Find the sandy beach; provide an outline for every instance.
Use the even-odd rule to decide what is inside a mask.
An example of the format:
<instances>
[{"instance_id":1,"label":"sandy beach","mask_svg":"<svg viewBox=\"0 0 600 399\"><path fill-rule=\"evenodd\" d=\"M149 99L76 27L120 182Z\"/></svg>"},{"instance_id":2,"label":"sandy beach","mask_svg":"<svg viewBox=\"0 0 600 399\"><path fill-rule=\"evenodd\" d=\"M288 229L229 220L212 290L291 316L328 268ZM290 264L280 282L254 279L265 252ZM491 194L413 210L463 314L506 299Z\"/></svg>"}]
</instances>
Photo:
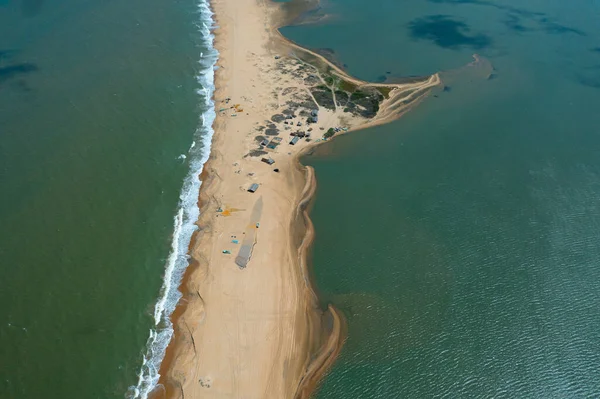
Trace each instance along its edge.
<instances>
[{"instance_id":1,"label":"sandy beach","mask_svg":"<svg viewBox=\"0 0 600 399\"><path fill-rule=\"evenodd\" d=\"M350 77L318 55L306 51L281 37L276 29L286 17L278 5L256 0L213 0L212 5L217 27L215 44L220 53L216 75L215 104L218 112L210 161L205 165L199 202L201 210L199 229L190 246L192 261L180 288L184 295L173 317L175 334L162 365L160 385L152 395L161 398L280 398L308 397L341 348L344 334L344 320L333 308L322 310L312 289L305 259L314 233L306 209L315 188L314 172L298 163L301 154L322 141L323 135L332 128L336 135L395 119L426 95L430 89L441 83L437 74L422 81L398 85L373 85ZM314 111L317 121L308 125ZM340 87L355 94L342 94ZM254 183L257 191L248 192Z\"/></svg>"}]
</instances>

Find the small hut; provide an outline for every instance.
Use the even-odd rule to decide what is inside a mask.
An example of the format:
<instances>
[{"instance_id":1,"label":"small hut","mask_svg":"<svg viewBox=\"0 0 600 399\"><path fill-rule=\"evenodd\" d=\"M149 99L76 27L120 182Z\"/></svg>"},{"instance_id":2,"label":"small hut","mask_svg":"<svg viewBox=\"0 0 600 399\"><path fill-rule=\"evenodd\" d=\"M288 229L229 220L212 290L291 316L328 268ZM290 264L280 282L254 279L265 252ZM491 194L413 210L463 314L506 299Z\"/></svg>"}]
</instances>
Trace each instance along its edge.
<instances>
[{"instance_id":1,"label":"small hut","mask_svg":"<svg viewBox=\"0 0 600 399\"><path fill-rule=\"evenodd\" d=\"M253 183L248 189L247 191L252 193L256 192L259 187L259 185L255 183Z\"/></svg>"}]
</instances>

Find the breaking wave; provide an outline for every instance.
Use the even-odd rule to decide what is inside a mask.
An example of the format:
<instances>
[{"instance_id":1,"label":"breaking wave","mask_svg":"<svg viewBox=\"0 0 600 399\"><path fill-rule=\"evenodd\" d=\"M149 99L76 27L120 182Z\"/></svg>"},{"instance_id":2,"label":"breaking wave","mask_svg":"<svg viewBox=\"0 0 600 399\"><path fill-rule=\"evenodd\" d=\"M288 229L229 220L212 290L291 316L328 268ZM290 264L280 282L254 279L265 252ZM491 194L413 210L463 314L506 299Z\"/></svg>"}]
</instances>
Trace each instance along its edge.
<instances>
[{"instance_id":1,"label":"breaking wave","mask_svg":"<svg viewBox=\"0 0 600 399\"><path fill-rule=\"evenodd\" d=\"M209 156L213 134L212 124L216 116L213 98L214 90L214 75L219 54L213 45L214 39L212 32L214 25L213 15L208 0L201 0L198 5L199 22L197 26L202 38L203 44L199 62L200 66L197 78L200 87L197 91L205 111L200 116L199 125L194 135L194 140L189 150L189 170L184 180L179 199L178 210L174 220L174 229L170 252L165 267L165 274L159 297L154 308L154 325L150 330L136 386L131 386L126 396L131 399L147 399L149 394L156 386L160 378L159 369L169 343L173 335L173 328L170 317L181 297L178 287L189 262L188 250L200 212L197 204L201 182L199 177Z\"/></svg>"}]
</instances>

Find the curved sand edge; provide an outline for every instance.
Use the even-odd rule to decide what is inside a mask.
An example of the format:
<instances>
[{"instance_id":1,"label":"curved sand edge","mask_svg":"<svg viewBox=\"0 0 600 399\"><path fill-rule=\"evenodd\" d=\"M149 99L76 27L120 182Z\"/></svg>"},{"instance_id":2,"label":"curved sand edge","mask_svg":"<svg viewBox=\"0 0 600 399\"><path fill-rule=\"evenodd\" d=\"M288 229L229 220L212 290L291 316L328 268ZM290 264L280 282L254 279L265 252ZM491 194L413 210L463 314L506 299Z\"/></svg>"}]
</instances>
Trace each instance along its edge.
<instances>
[{"instance_id":1,"label":"curved sand edge","mask_svg":"<svg viewBox=\"0 0 600 399\"><path fill-rule=\"evenodd\" d=\"M175 332L160 370L161 378L153 397L185 398L238 397L261 398L308 398L340 351L344 340L345 323L342 315L332 306L323 313L311 283L307 257L314 235L307 208L316 187L313 168L301 166L299 160L304 153L322 142L300 142L295 146L284 144L268 154L282 171L277 175L257 158L244 154L256 146L253 136L262 132L258 128L273 113L281 112L296 94L306 96L306 87L291 75L300 74L301 63L289 57L276 62L273 55L302 50L264 26L277 27L276 6L253 0L212 0L217 26L215 45L221 54L217 73L215 97L218 109L224 108L215 121L211 156L204 169L199 202L201 214L197 224L199 228L190 245L191 264L187 269L180 287L183 297L172 317ZM382 103L376 118L369 120L350 117L340 111L322 110L322 119L314 128L345 125L352 131L394 120L419 101L441 80L435 75L422 83L392 85L388 98ZM248 214L258 197L264 198L265 206L251 260L246 268L240 269L233 261L236 249L231 237L241 237L248 222ZM261 186L256 194L247 194L246 189L253 181ZM231 98L231 104L240 103L244 111L231 110L225 98ZM372 85L347 76L336 69L337 74L360 85ZM225 249L231 249L233 258L221 252ZM325 65L333 65L323 58Z\"/></svg>"}]
</instances>

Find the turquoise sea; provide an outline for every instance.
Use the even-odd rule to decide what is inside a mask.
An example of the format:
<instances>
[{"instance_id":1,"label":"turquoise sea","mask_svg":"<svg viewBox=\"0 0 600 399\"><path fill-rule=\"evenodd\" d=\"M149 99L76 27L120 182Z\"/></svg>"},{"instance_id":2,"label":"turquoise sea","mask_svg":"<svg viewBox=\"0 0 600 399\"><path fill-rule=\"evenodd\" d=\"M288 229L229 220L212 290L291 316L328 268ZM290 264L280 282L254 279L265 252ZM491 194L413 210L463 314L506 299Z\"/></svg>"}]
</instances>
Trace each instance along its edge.
<instances>
[{"instance_id":1,"label":"turquoise sea","mask_svg":"<svg viewBox=\"0 0 600 399\"><path fill-rule=\"evenodd\" d=\"M197 212L198 173L207 153L210 136L213 63L216 55L211 49L210 14L204 1L132 1L64 0L53 2L38 0L0 0L0 398L109 398L142 397L156 378L155 370L170 335L168 316L177 299L177 281L187 261L185 254Z\"/></svg>"},{"instance_id":2,"label":"turquoise sea","mask_svg":"<svg viewBox=\"0 0 600 399\"><path fill-rule=\"evenodd\" d=\"M348 318L349 336L341 355L315 397L321 398L600 398L600 391L600 137L600 3L594 1L438 0L326 0L318 12L327 17L316 23L282 28L287 37L312 48L327 48L350 73L366 80L383 80L442 71L447 86L395 123L339 137L303 160L315 168L318 185L312 216L316 231L313 259L316 285L323 302L336 304ZM488 59L496 69L490 79L482 79L464 68L475 52Z\"/></svg>"}]
</instances>

